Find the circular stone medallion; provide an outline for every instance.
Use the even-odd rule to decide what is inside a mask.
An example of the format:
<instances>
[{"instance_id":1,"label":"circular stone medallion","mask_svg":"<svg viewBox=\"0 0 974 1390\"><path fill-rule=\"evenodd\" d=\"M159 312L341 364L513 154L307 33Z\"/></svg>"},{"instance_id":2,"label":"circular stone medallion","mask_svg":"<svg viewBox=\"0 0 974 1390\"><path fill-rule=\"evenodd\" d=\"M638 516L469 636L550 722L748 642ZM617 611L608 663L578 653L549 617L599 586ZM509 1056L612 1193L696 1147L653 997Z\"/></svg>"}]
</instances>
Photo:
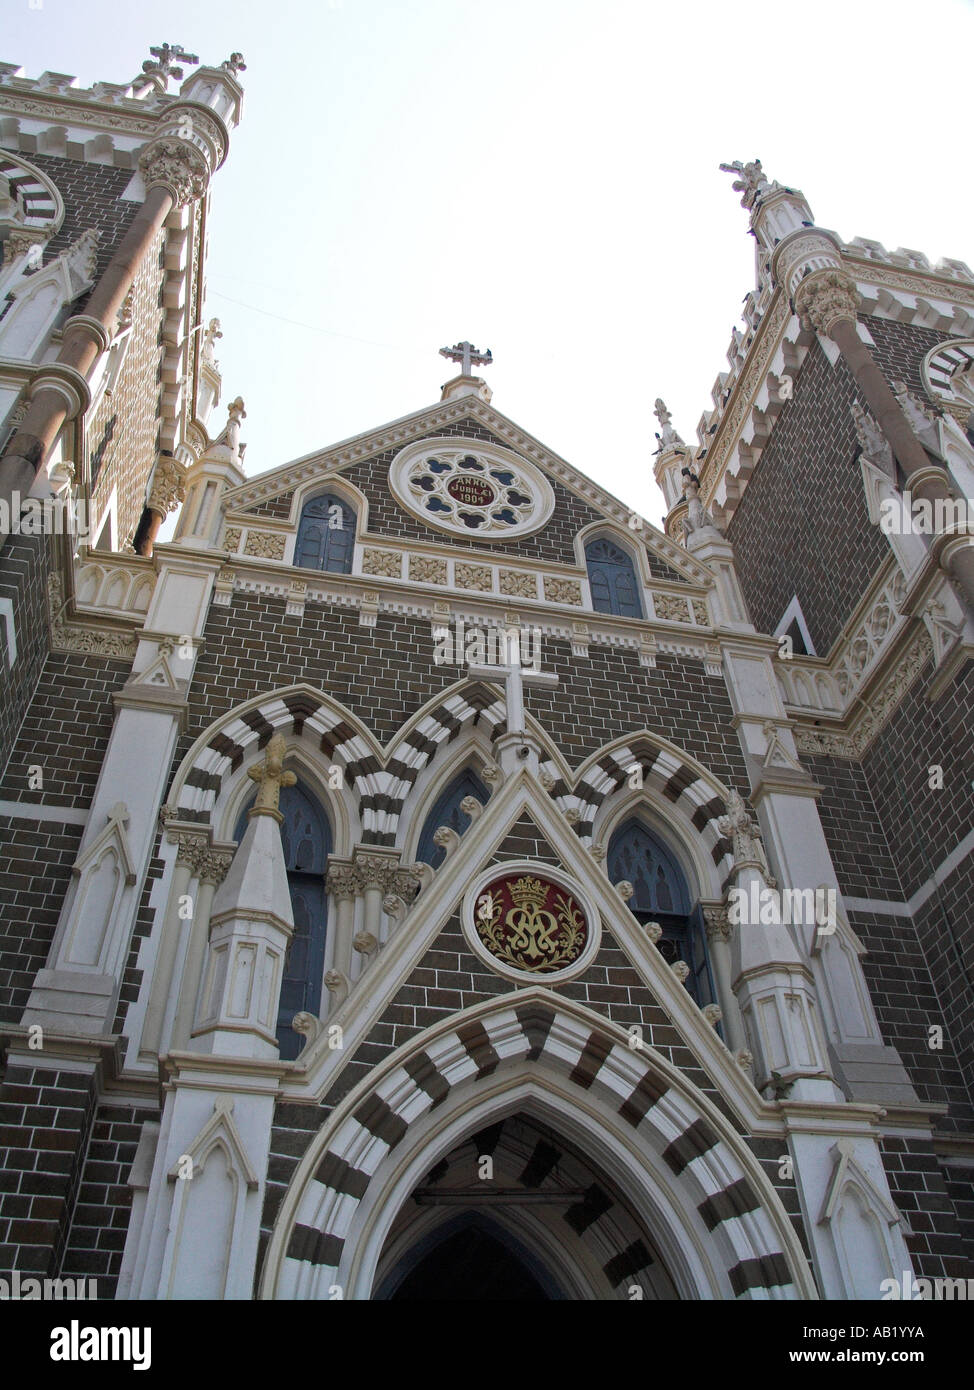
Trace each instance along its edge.
<instances>
[{"instance_id":1,"label":"circular stone medallion","mask_svg":"<svg viewBox=\"0 0 974 1390\"><path fill-rule=\"evenodd\" d=\"M512 968L534 974L550 974L573 966L583 954L589 939L589 925L585 911L571 891L541 873L507 874L493 879L480 890L474 904L474 923L478 940L495 959Z\"/></svg>"},{"instance_id":2,"label":"circular stone medallion","mask_svg":"<svg viewBox=\"0 0 974 1390\"><path fill-rule=\"evenodd\" d=\"M491 505L495 500L496 494L492 486L484 479L467 474L462 474L451 479L447 484L447 491L452 498L461 503L469 506L484 507Z\"/></svg>"}]
</instances>

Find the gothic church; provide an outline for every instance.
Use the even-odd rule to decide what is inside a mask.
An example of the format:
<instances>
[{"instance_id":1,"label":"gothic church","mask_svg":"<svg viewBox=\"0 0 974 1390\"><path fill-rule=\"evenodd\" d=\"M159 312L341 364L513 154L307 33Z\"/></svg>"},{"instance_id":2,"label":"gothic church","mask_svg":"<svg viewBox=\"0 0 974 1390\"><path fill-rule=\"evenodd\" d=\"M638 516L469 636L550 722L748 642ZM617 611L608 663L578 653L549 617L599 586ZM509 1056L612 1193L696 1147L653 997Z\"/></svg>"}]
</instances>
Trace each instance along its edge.
<instances>
[{"instance_id":1,"label":"gothic church","mask_svg":"<svg viewBox=\"0 0 974 1390\"><path fill-rule=\"evenodd\" d=\"M163 44L132 81L81 87L73 76L0 65L0 1090L0 1271L95 1279L101 1299L874 1300L886 1282L974 1275L974 846L971 748L974 552L964 499L974 496L974 277L968 267L819 228L802 192L768 179L758 162L729 166L755 243L755 280L695 438L685 443L660 399L654 471L669 510L659 531L492 404L488 354L458 342L439 397L407 416L252 476L242 469L244 401L222 402L217 323L203 314L207 212L243 108L241 54L213 67Z\"/></svg>"}]
</instances>

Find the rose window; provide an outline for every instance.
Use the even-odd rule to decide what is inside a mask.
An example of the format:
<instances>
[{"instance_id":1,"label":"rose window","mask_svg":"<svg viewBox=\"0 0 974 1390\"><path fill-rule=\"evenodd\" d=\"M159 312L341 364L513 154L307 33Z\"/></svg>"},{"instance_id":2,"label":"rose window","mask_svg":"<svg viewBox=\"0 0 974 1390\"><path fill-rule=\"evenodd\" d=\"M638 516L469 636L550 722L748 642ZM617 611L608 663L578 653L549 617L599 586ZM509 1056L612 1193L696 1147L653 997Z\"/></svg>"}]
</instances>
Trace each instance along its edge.
<instances>
[{"instance_id":1,"label":"rose window","mask_svg":"<svg viewBox=\"0 0 974 1390\"><path fill-rule=\"evenodd\" d=\"M393 465L389 480L397 498L428 525L457 534L505 539L535 529L547 519L553 502L547 482L534 467L505 449L455 439L427 440L403 452Z\"/></svg>"}]
</instances>

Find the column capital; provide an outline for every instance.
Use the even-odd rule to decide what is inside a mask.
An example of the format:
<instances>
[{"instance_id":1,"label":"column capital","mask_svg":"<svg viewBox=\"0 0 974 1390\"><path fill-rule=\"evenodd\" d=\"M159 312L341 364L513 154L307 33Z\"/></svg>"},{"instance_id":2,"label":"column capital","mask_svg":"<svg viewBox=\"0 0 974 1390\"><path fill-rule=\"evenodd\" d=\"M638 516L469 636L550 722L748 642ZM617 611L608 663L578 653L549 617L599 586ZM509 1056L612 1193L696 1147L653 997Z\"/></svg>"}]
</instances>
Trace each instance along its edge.
<instances>
[{"instance_id":1,"label":"column capital","mask_svg":"<svg viewBox=\"0 0 974 1390\"><path fill-rule=\"evenodd\" d=\"M176 208L200 198L205 194L209 182L210 170L202 153L193 145L174 138L165 138L153 142L144 149L139 157L138 165L148 192L158 187L169 193Z\"/></svg>"},{"instance_id":2,"label":"column capital","mask_svg":"<svg viewBox=\"0 0 974 1390\"><path fill-rule=\"evenodd\" d=\"M154 471L152 484L146 504L147 508L164 518L178 507L185 497L185 469L173 458L163 455L158 460Z\"/></svg>"},{"instance_id":3,"label":"column capital","mask_svg":"<svg viewBox=\"0 0 974 1390\"><path fill-rule=\"evenodd\" d=\"M727 906L711 906L702 908L704 919L707 942L711 943L717 940L729 942L731 935Z\"/></svg>"},{"instance_id":4,"label":"column capital","mask_svg":"<svg viewBox=\"0 0 974 1390\"><path fill-rule=\"evenodd\" d=\"M829 269L814 273L801 282L795 294L795 306L803 326L828 336L837 322L845 320L855 323L860 301L860 297L854 280L846 271Z\"/></svg>"}]
</instances>

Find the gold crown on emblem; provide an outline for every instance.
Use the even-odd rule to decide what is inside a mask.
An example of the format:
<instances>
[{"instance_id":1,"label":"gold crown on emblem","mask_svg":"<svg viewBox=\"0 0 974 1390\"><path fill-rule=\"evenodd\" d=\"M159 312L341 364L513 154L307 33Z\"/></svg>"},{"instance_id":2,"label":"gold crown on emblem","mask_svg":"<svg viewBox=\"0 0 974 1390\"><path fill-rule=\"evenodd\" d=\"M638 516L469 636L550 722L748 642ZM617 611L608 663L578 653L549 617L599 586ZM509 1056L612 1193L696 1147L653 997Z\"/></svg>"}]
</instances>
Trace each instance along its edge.
<instances>
[{"instance_id":1,"label":"gold crown on emblem","mask_svg":"<svg viewBox=\"0 0 974 1390\"><path fill-rule=\"evenodd\" d=\"M542 881L528 877L521 877L510 888L510 895L517 907L523 909L530 907L538 908L542 906L547 896L548 888Z\"/></svg>"}]
</instances>

